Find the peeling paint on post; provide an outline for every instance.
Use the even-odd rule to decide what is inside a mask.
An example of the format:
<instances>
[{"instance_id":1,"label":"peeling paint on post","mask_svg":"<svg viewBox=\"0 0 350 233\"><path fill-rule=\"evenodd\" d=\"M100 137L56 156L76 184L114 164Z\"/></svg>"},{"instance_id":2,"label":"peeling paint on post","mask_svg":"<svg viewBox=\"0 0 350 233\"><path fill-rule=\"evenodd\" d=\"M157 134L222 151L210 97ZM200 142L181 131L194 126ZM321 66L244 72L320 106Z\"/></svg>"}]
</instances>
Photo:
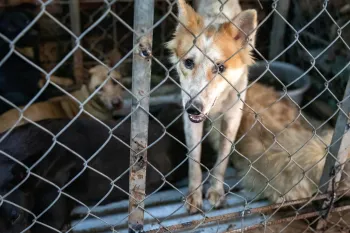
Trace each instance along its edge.
<instances>
[{"instance_id":1,"label":"peeling paint on post","mask_svg":"<svg viewBox=\"0 0 350 233\"><path fill-rule=\"evenodd\" d=\"M337 120L332 140L331 145L329 149L332 155L337 156L335 158L329 154L327 156L323 172L320 182L320 190L324 193L330 193L329 197L323 202L322 209L324 210L328 210L327 213L331 213L336 196L336 191L339 182L341 178L342 172L348 157L350 153L350 132L349 128L350 120L350 78L349 78L346 89L344 95L343 101L341 102ZM317 226L317 230L323 230L327 226L327 222L328 214L319 219Z\"/></svg>"},{"instance_id":2,"label":"peeling paint on post","mask_svg":"<svg viewBox=\"0 0 350 233\"><path fill-rule=\"evenodd\" d=\"M132 103L132 111L136 111L131 116L131 135L130 143L131 147L130 156L130 164L132 165L129 176L129 191L130 195L129 200L129 216L128 220L129 224L129 232L143 232L144 220L144 212L141 208L145 206L141 201L145 198L146 182L147 154L147 150L144 150L147 146L148 142L148 126L149 118L148 114L149 106L149 97L142 99L142 98L148 94L150 90L151 68L152 32L145 34L153 25L154 9L154 0L135 0L134 11L134 29L137 34L141 35L141 38L134 34L134 44L139 44L138 48L134 52L133 57L132 80L132 92L134 96ZM142 101L138 102L141 98Z\"/></svg>"}]
</instances>

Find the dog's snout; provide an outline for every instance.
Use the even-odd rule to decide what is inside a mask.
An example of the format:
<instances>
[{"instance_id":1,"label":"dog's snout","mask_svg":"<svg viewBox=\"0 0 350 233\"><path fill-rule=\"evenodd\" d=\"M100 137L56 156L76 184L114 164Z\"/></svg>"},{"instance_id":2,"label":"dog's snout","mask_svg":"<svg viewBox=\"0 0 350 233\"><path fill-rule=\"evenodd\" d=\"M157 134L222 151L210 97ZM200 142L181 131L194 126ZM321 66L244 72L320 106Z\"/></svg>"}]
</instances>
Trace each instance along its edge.
<instances>
[{"instance_id":1,"label":"dog's snout","mask_svg":"<svg viewBox=\"0 0 350 233\"><path fill-rule=\"evenodd\" d=\"M197 116L202 114L203 106L201 102L197 101L193 101L193 102L190 101L186 103L186 110L188 114L195 115Z\"/></svg>"}]
</instances>

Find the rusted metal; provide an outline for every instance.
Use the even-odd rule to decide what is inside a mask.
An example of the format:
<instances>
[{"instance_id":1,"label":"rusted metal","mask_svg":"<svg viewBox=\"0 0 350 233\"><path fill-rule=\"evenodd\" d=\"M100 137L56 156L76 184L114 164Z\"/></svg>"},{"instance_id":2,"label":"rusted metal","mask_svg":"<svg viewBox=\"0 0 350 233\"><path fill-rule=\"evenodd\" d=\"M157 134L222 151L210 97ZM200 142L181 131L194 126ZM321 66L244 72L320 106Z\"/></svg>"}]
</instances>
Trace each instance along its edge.
<instances>
[{"instance_id":1,"label":"rusted metal","mask_svg":"<svg viewBox=\"0 0 350 233\"><path fill-rule=\"evenodd\" d=\"M266 222L263 224L258 224L241 229L237 229L225 232L228 233L233 233L250 231L255 229L267 226L277 225L283 223L288 223L297 220L306 219L314 217L319 216L320 213L317 211L314 212L302 214L295 216L284 218L272 221ZM350 205L346 205L348 206L344 206L332 209L331 212L340 212L348 210L350 210Z\"/></svg>"},{"instance_id":2,"label":"rusted metal","mask_svg":"<svg viewBox=\"0 0 350 233\"><path fill-rule=\"evenodd\" d=\"M129 176L129 191L130 195L129 202L129 219L128 217L129 232L143 232L144 222L144 210L143 212L146 184L147 152L148 137L149 107L149 97L147 96L150 91L151 67L151 61L150 57L152 49L152 32L145 34L153 25L154 5L154 0L135 0L134 9L134 45L138 44L138 48L134 50L133 57L132 80L132 92L134 96L132 102L131 129L130 146L131 144L130 159L131 168Z\"/></svg>"},{"instance_id":3,"label":"rusted metal","mask_svg":"<svg viewBox=\"0 0 350 233\"><path fill-rule=\"evenodd\" d=\"M327 219L330 212L333 206L336 196L335 192L337 188L339 182L341 178L342 172L345 165L346 161L350 154L350 115L350 80L349 78L345 91L343 101L339 107L339 112L336 124L334 133L331 144L329 148L329 152L326 159L325 165L322 176L320 182L320 190L325 193L329 193L328 198L324 202L322 206L323 209L328 209L328 211L319 221L317 225L317 230L321 230L325 228L327 224Z\"/></svg>"},{"instance_id":4,"label":"rusted metal","mask_svg":"<svg viewBox=\"0 0 350 233\"><path fill-rule=\"evenodd\" d=\"M80 14L80 5L79 1L69 1L70 16L71 26L72 32L78 37L79 37L81 33L81 29ZM84 76L83 69L84 69L83 64L83 55L82 50L78 49L74 52L73 63L73 71L76 84L81 85L83 82L83 74ZM72 47L76 47L76 41L74 38L72 42Z\"/></svg>"},{"instance_id":5,"label":"rusted metal","mask_svg":"<svg viewBox=\"0 0 350 233\"><path fill-rule=\"evenodd\" d=\"M228 214L217 216L211 217L207 217L203 220L197 220L183 223L174 225L164 228L157 229L148 231L145 233L153 233L174 232L187 229L196 227L200 224L206 224L216 222L222 222L242 217L242 211L236 212ZM264 213L281 208L285 207L298 205L306 203L312 201L316 201L326 199L330 194L323 194L317 196L313 198L306 198L293 201L290 201L278 204L274 204L267 206L250 209L245 211L244 215L249 215L257 213ZM348 191L347 190L343 190L338 192L339 196ZM237 231L232 231L235 232Z\"/></svg>"}]
</instances>

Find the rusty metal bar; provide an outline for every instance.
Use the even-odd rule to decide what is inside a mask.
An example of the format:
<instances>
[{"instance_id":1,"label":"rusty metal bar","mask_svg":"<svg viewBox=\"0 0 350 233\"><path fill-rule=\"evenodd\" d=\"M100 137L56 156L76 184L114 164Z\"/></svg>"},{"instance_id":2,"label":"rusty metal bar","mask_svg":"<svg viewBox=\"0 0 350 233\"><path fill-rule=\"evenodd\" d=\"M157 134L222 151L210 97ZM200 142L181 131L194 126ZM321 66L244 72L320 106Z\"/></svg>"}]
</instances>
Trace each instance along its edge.
<instances>
[{"instance_id":1,"label":"rusty metal bar","mask_svg":"<svg viewBox=\"0 0 350 233\"><path fill-rule=\"evenodd\" d=\"M179 224L173 225L166 228L162 228L154 230L147 231L146 233L157 233L174 232L191 228L193 228L200 224L206 224L216 222L222 222L233 219L242 217L242 212L236 212L232 213L211 217L207 217L203 220L196 220ZM264 213L278 209L284 207L299 205L311 201L316 201L326 199L330 194L323 194L317 196L313 198L305 198L293 201L290 201L278 204L274 204L267 206L254 208L245 213L245 215L248 215L256 213ZM347 192L349 190L342 190L337 193L341 195Z\"/></svg>"},{"instance_id":2,"label":"rusty metal bar","mask_svg":"<svg viewBox=\"0 0 350 233\"><path fill-rule=\"evenodd\" d=\"M131 134L130 143L131 147L130 156L130 160L131 168L129 176L129 191L130 195L129 202L129 216L128 220L129 232L143 232L144 222L144 213L143 209L144 205L143 201L145 197L146 181L147 156L148 132L148 127L149 117L148 113L149 107L149 97L146 97L150 91L151 67L151 63L152 39L153 33L149 32L148 34L144 35L153 25L154 11L154 0L135 0L134 9L134 39L133 43L139 45L134 51L133 56L132 79L132 91L133 95L132 106L132 111L134 112L131 116ZM139 37L135 34L142 35Z\"/></svg>"},{"instance_id":3,"label":"rusty metal bar","mask_svg":"<svg viewBox=\"0 0 350 233\"><path fill-rule=\"evenodd\" d=\"M80 36L81 32L80 11L80 1L76 0L77 1L69 1L70 18L71 24L71 29L72 31L77 37ZM79 49L75 51L73 59L73 71L76 83L77 84L79 85L83 83L83 55L82 50ZM73 38L72 45L74 49L76 41Z\"/></svg>"},{"instance_id":4,"label":"rusty metal bar","mask_svg":"<svg viewBox=\"0 0 350 233\"><path fill-rule=\"evenodd\" d=\"M347 159L350 154L350 77L349 79L345 91L343 99L339 107L340 108L331 145L329 149L330 153L328 153L326 160L325 165L322 176L320 182L320 190L325 193L330 193L329 197L325 200L322 206L323 209L331 209L334 201L335 201L335 194L331 194L336 190L341 177L344 166ZM328 214L322 218L321 218L317 225L317 230L320 230L326 227Z\"/></svg>"},{"instance_id":5,"label":"rusty metal bar","mask_svg":"<svg viewBox=\"0 0 350 233\"><path fill-rule=\"evenodd\" d=\"M284 223L288 223L293 221L298 220L306 219L314 217L319 216L320 213L317 211L314 212L302 214L295 216L284 218L272 221L267 222L264 224L257 224L243 228L244 229L237 229L230 231L225 232L227 233L234 233L250 231L258 228L266 226L270 226L279 224ZM337 207L339 208L335 208L330 212L340 212L348 210L350 210L350 205L346 205L348 206Z\"/></svg>"}]
</instances>

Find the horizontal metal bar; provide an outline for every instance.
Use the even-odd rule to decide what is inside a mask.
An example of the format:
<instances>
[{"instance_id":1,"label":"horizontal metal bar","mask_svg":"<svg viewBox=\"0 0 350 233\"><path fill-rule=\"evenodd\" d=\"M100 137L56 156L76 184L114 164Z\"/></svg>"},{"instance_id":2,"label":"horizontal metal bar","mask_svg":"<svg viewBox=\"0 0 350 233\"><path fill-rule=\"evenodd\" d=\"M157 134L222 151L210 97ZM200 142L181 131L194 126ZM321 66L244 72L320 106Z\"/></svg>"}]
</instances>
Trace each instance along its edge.
<instances>
[{"instance_id":1,"label":"horizontal metal bar","mask_svg":"<svg viewBox=\"0 0 350 233\"><path fill-rule=\"evenodd\" d=\"M211 217L207 217L203 220L196 220L179 224L173 225L166 228L162 228L154 230L147 231L146 233L161 233L170 232L192 228L193 228L200 224L206 224L216 222L223 222L229 220L231 220L237 218L242 217L242 212L235 212L233 213ZM313 198L306 198L298 200L293 201L289 201L282 204L274 204L267 206L250 209L243 214L248 215L246 214L262 213L269 212L269 211L285 207L298 205L309 202L310 200L314 201L326 199L328 196L328 194L322 194L324 195L320 195ZM338 193L340 195L346 192L347 192L347 190L343 190Z\"/></svg>"},{"instance_id":2,"label":"horizontal metal bar","mask_svg":"<svg viewBox=\"0 0 350 233\"><path fill-rule=\"evenodd\" d=\"M278 225L278 224L291 222L297 220L306 219L318 216L320 215L320 212L316 211L314 212L302 214L295 216L279 219L274 221L270 221L263 224L258 224L244 228L245 229L237 229L225 232L228 233L232 233L245 232L253 230L259 228L267 226ZM348 206L337 207L339 208L335 208L330 212L340 212L348 210L350 210L350 205L346 205Z\"/></svg>"}]
</instances>

